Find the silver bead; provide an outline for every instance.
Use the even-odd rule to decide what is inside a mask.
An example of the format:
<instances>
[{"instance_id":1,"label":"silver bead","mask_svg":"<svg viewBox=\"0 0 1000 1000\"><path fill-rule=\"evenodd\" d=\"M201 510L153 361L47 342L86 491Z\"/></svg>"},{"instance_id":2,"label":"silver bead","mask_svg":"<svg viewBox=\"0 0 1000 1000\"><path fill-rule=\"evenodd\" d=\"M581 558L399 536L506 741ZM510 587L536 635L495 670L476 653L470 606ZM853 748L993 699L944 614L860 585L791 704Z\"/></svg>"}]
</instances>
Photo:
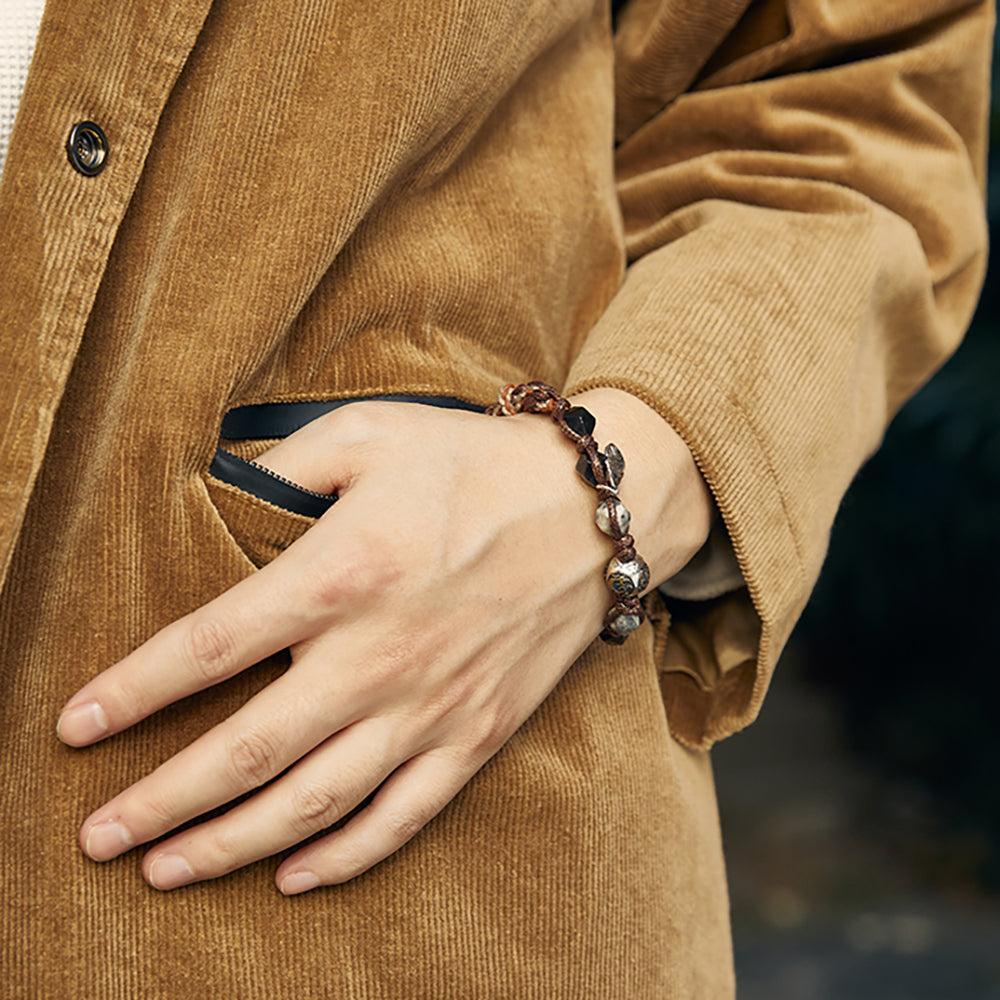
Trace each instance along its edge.
<instances>
[{"instance_id":1,"label":"silver bead","mask_svg":"<svg viewBox=\"0 0 1000 1000\"><path fill-rule=\"evenodd\" d=\"M603 500L598 505L595 512L595 522L602 532L612 537L616 537L612 527L608 500ZM631 514L624 505L617 498L613 503L620 531L619 536L628 533Z\"/></svg>"},{"instance_id":2,"label":"silver bead","mask_svg":"<svg viewBox=\"0 0 1000 1000\"><path fill-rule=\"evenodd\" d=\"M649 567L642 558L637 555L633 560L624 561L615 556L608 564L605 573L605 579L609 588L619 597L629 597L641 592L648 585L650 577Z\"/></svg>"},{"instance_id":3,"label":"silver bead","mask_svg":"<svg viewBox=\"0 0 1000 1000\"><path fill-rule=\"evenodd\" d=\"M608 629L617 635L623 637L627 636L642 624L639 615L627 613L624 613L619 615L607 625Z\"/></svg>"}]
</instances>

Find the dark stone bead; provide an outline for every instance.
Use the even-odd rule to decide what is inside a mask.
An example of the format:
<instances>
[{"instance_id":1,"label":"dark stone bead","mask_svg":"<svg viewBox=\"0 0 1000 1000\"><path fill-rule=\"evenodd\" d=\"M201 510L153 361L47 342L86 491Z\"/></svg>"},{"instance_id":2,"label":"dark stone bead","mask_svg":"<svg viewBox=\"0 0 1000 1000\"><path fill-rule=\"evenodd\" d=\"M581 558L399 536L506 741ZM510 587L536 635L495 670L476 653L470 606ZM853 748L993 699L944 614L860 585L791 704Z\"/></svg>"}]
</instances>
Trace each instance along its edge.
<instances>
[{"instance_id":1,"label":"dark stone bead","mask_svg":"<svg viewBox=\"0 0 1000 1000\"><path fill-rule=\"evenodd\" d=\"M592 435L596 425L596 419L588 410L582 407L570 407L563 415L566 425L575 433L582 437L588 435Z\"/></svg>"},{"instance_id":2,"label":"dark stone bead","mask_svg":"<svg viewBox=\"0 0 1000 1000\"><path fill-rule=\"evenodd\" d=\"M576 470L580 477L591 486L596 488L597 484L597 480L592 468L589 457L586 453L582 453L579 458L576 465ZM598 459L603 462L604 458L603 454L598 452Z\"/></svg>"},{"instance_id":3,"label":"dark stone bead","mask_svg":"<svg viewBox=\"0 0 1000 1000\"><path fill-rule=\"evenodd\" d=\"M609 485L616 487L620 484L624 476L625 468L625 458L615 444L609 443L606 448L604 454L605 467L608 474Z\"/></svg>"}]
</instances>

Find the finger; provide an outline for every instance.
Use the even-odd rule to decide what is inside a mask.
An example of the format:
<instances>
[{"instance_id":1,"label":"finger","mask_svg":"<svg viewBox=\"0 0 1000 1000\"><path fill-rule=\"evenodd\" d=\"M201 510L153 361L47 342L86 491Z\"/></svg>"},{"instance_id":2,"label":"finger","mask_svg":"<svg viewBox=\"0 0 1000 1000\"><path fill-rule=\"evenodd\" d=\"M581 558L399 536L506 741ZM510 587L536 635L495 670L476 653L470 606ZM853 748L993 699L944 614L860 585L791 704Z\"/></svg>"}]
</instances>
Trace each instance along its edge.
<instances>
[{"instance_id":1,"label":"finger","mask_svg":"<svg viewBox=\"0 0 1000 1000\"><path fill-rule=\"evenodd\" d=\"M313 635L332 622L336 609L335 584L351 561L334 553L337 531L329 531L322 520L274 561L197 610L161 630L132 653L100 674L68 700L57 725L58 736L68 744L81 747L120 731L173 702L229 678L270 655ZM323 526L323 537L301 544Z\"/></svg>"},{"instance_id":2,"label":"finger","mask_svg":"<svg viewBox=\"0 0 1000 1000\"><path fill-rule=\"evenodd\" d=\"M396 770L382 786L371 803L344 827L309 845L285 861L278 869L275 880L281 892L287 895L297 894L322 885L338 884L354 878L395 852L411 839L452 800L479 767L446 751L436 750L418 755Z\"/></svg>"},{"instance_id":3,"label":"finger","mask_svg":"<svg viewBox=\"0 0 1000 1000\"><path fill-rule=\"evenodd\" d=\"M376 789L406 755L398 749L399 739L395 723L387 718L362 721L322 743L279 780L220 817L163 842L147 854L143 862L143 875L156 889L167 890L195 881L214 878L294 845L339 821Z\"/></svg>"},{"instance_id":4,"label":"finger","mask_svg":"<svg viewBox=\"0 0 1000 1000\"><path fill-rule=\"evenodd\" d=\"M331 736L359 719L361 698L353 698L347 688L336 688L336 673L327 678L315 665L311 672L298 664L231 716L90 815L81 828L80 843L85 853L94 860L105 861L138 844L147 842L267 782Z\"/></svg>"}]
</instances>

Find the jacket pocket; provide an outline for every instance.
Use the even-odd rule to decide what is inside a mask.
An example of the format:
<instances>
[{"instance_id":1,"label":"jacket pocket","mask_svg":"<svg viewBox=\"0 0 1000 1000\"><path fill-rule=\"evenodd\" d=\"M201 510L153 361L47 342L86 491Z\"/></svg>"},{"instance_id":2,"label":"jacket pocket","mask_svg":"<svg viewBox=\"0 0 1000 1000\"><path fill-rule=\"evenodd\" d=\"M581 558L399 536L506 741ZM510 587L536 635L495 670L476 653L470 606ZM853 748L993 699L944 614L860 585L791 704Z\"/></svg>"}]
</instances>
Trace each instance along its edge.
<instances>
[{"instance_id":1,"label":"jacket pocket","mask_svg":"<svg viewBox=\"0 0 1000 1000\"><path fill-rule=\"evenodd\" d=\"M259 568L272 560L307 530L337 499L336 495L323 495L307 489L255 463L218 447L205 479L206 486L211 500L236 543L254 565Z\"/></svg>"},{"instance_id":2,"label":"jacket pocket","mask_svg":"<svg viewBox=\"0 0 1000 1000\"><path fill-rule=\"evenodd\" d=\"M278 508L314 519L322 515L337 499L336 494L321 494L305 488L254 462L235 455L218 447L209 469L209 475Z\"/></svg>"}]
</instances>

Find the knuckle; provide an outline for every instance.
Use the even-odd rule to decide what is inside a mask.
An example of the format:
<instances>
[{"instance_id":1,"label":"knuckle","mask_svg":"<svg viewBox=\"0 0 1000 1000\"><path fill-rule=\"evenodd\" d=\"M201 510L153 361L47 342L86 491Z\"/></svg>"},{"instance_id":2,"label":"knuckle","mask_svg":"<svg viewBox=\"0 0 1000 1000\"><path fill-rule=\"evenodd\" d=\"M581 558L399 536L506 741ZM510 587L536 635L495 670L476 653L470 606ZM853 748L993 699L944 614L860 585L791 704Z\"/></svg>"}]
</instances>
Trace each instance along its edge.
<instances>
[{"instance_id":1,"label":"knuckle","mask_svg":"<svg viewBox=\"0 0 1000 1000\"><path fill-rule=\"evenodd\" d=\"M232 633L216 618L195 622L184 633L184 648L188 662L197 674L207 680L216 680L230 675L234 670L235 641Z\"/></svg>"},{"instance_id":2,"label":"knuckle","mask_svg":"<svg viewBox=\"0 0 1000 1000\"><path fill-rule=\"evenodd\" d=\"M350 593L350 582L343 564L329 559L320 559L314 561L304 572L303 584L315 603L321 611L328 611L337 607Z\"/></svg>"},{"instance_id":3,"label":"knuckle","mask_svg":"<svg viewBox=\"0 0 1000 1000\"><path fill-rule=\"evenodd\" d=\"M431 817L422 812L410 809L411 810L394 810L387 812L384 818L385 825L393 841L398 844L405 843L414 837L426 824Z\"/></svg>"},{"instance_id":4,"label":"knuckle","mask_svg":"<svg viewBox=\"0 0 1000 1000\"><path fill-rule=\"evenodd\" d=\"M279 771L277 749L273 740L265 733L259 730L247 730L238 734L233 738L228 754L231 770L239 788L258 787L275 775Z\"/></svg>"},{"instance_id":5,"label":"knuckle","mask_svg":"<svg viewBox=\"0 0 1000 1000\"><path fill-rule=\"evenodd\" d=\"M341 446L350 445L367 445L383 436L387 430L387 419L391 420L391 411L394 405L381 400L355 400L348 405L340 407L321 418L326 422L326 430L333 435Z\"/></svg>"},{"instance_id":6,"label":"knuckle","mask_svg":"<svg viewBox=\"0 0 1000 1000\"><path fill-rule=\"evenodd\" d=\"M469 712L470 705L475 705L478 693L478 685L474 679L465 675L460 675L453 679L432 703L442 722L446 722L458 716Z\"/></svg>"},{"instance_id":7,"label":"knuckle","mask_svg":"<svg viewBox=\"0 0 1000 1000\"><path fill-rule=\"evenodd\" d=\"M327 611L344 605L371 598L382 592L399 579L401 573L396 556L389 546L371 538L363 547L352 551L338 553L336 558L319 558L305 571L308 575L306 582L307 588L320 608Z\"/></svg>"},{"instance_id":8,"label":"knuckle","mask_svg":"<svg viewBox=\"0 0 1000 1000\"><path fill-rule=\"evenodd\" d=\"M326 873L332 883L337 884L346 882L362 874L374 865L378 859L372 857L358 844L351 842L340 842L337 846L336 854L327 860Z\"/></svg>"},{"instance_id":9,"label":"knuckle","mask_svg":"<svg viewBox=\"0 0 1000 1000\"><path fill-rule=\"evenodd\" d=\"M482 703L480 685L475 678L461 673L427 694L420 709L420 716L425 727L432 732L458 734L472 727L478 728L482 723L482 715L487 709Z\"/></svg>"},{"instance_id":10,"label":"knuckle","mask_svg":"<svg viewBox=\"0 0 1000 1000\"><path fill-rule=\"evenodd\" d=\"M205 853L206 857L202 859L201 870L220 874L227 873L240 867L247 862L245 849L232 829L224 826L213 831Z\"/></svg>"},{"instance_id":11,"label":"knuckle","mask_svg":"<svg viewBox=\"0 0 1000 1000\"><path fill-rule=\"evenodd\" d=\"M161 793L146 794L140 804L140 809L145 818L146 824L153 830L163 832L171 829L179 823L178 813L174 805Z\"/></svg>"},{"instance_id":12,"label":"knuckle","mask_svg":"<svg viewBox=\"0 0 1000 1000\"><path fill-rule=\"evenodd\" d=\"M483 716L474 730L467 744L471 759L481 763L492 756L507 742L516 727L511 712L496 710Z\"/></svg>"},{"instance_id":13,"label":"knuckle","mask_svg":"<svg viewBox=\"0 0 1000 1000\"><path fill-rule=\"evenodd\" d=\"M452 709L457 709L473 688L471 684L466 685L462 677L454 678L439 692L436 684L428 684L441 658L441 651L446 645L448 637L445 628L437 623L432 622L415 629L404 626L387 629L381 636L373 637L371 653L359 669L359 681L370 690L379 690L387 684L420 686L426 693L426 717L429 724L448 715Z\"/></svg>"},{"instance_id":14,"label":"knuckle","mask_svg":"<svg viewBox=\"0 0 1000 1000\"><path fill-rule=\"evenodd\" d=\"M348 405L337 408L323 417L326 431L347 443L354 444L366 441L377 432L377 425L364 401L356 401Z\"/></svg>"},{"instance_id":15,"label":"knuckle","mask_svg":"<svg viewBox=\"0 0 1000 1000\"><path fill-rule=\"evenodd\" d=\"M397 633L377 642L371 654L361 666L358 677L359 682L366 690L375 692L386 689L386 685L419 684L419 678L426 664L433 661L412 635L401 635Z\"/></svg>"},{"instance_id":16,"label":"knuckle","mask_svg":"<svg viewBox=\"0 0 1000 1000\"><path fill-rule=\"evenodd\" d=\"M453 732L450 750L445 754L452 769L470 773L476 771L506 743L517 728L517 720L513 712L491 705L462 720L461 728Z\"/></svg>"},{"instance_id":17,"label":"knuckle","mask_svg":"<svg viewBox=\"0 0 1000 1000\"><path fill-rule=\"evenodd\" d=\"M315 784L307 784L296 787L293 792L291 806L293 821L298 828L310 832L328 827L342 817L346 811L342 798L332 789Z\"/></svg>"}]
</instances>

